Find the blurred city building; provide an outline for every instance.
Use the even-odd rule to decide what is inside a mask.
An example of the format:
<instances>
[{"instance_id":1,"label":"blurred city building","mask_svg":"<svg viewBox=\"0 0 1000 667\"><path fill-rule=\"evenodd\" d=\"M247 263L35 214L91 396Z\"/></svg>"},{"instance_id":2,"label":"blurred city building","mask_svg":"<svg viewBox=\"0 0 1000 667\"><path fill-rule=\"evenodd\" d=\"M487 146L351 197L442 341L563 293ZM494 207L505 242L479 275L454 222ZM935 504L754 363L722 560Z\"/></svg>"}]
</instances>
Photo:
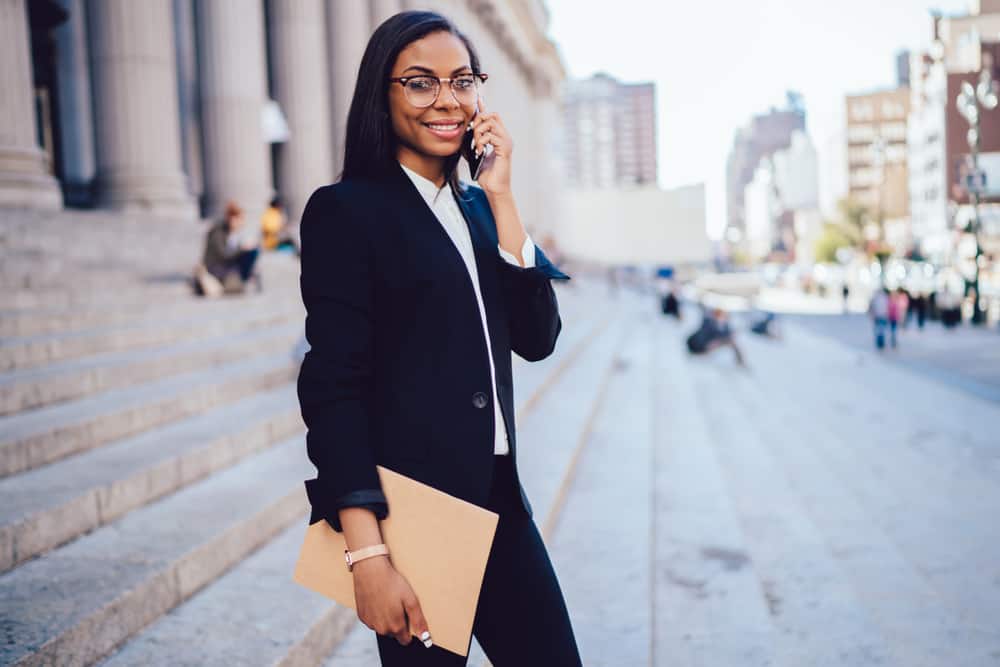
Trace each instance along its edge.
<instances>
[{"instance_id":1,"label":"blurred city building","mask_svg":"<svg viewBox=\"0 0 1000 667\"><path fill-rule=\"evenodd\" d=\"M587 79L566 82L563 104L563 154L568 183L571 187L594 188L655 184L657 180L657 145L655 115L655 86L650 83L625 84L605 74L599 73Z\"/></svg>"},{"instance_id":2,"label":"blurred city building","mask_svg":"<svg viewBox=\"0 0 1000 667\"><path fill-rule=\"evenodd\" d=\"M913 232L916 249L939 265L954 262L962 240L957 231L966 228L975 217L969 191L973 178L981 189L979 215L982 225L981 243L994 254L1000 253L1000 109L979 108L979 175L973 175L969 143L970 124L957 108L956 101L964 82L976 86L983 70L996 81L1000 75L1000 0L982 0L971 3L969 13L957 16L931 16L932 44L930 50L911 56L912 104L909 148L911 165L910 197L913 210Z\"/></svg>"},{"instance_id":3,"label":"blurred city building","mask_svg":"<svg viewBox=\"0 0 1000 667\"><path fill-rule=\"evenodd\" d=\"M870 209L873 218L884 232L884 240L894 247L905 248L909 241L909 184L907 162L907 125L910 101L910 89L902 84L896 88L846 96L848 179L848 196ZM904 79L902 69L900 73L900 84Z\"/></svg>"},{"instance_id":4,"label":"blurred city building","mask_svg":"<svg viewBox=\"0 0 1000 667\"><path fill-rule=\"evenodd\" d=\"M577 260L612 265L707 265L711 258L711 249L705 225L705 189L701 184L669 190L660 189L657 184L657 136L654 83L625 84L606 74L598 73L589 78L567 82L564 87L561 150L568 187L562 202L562 219L567 223L558 230L559 250Z\"/></svg>"},{"instance_id":5,"label":"blurred city building","mask_svg":"<svg viewBox=\"0 0 1000 667\"><path fill-rule=\"evenodd\" d=\"M754 116L748 124L737 131L727 162L727 223L725 238L731 245L740 245L747 233L746 209L744 200L746 187L753 181L761 161L779 150L786 149L791 145L792 135L796 130L804 131L806 126L806 112L801 96L791 91L787 95L786 107L782 109L773 108L767 113Z\"/></svg>"},{"instance_id":6,"label":"blurred city building","mask_svg":"<svg viewBox=\"0 0 1000 667\"><path fill-rule=\"evenodd\" d=\"M754 261L773 256L789 261L797 261L800 248L806 238L814 238L817 232L814 222L818 217L807 213L817 211L819 206L818 175L819 168L816 148L805 131L796 130L791 134L789 146L761 158L751 180L744 189L743 201L745 232L741 246Z\"/></svg>"},{"instance_id":7,"label":"blurred city building","mask_svg":"<svg viewBox=\"0 0 1000 667\"><path fill-rule=\"evenodd\" d=\"M362 52L373 29L385 18L404 9L434 9L448 16L476 44L483 67L491 76L483 93L517 140L519 156L514 185L526 220L547 225L555 214L550 189L561 180L552 130L558 122L558 99L565 70L547 33L548 14L542 0L465 1L461 0L227 0L1 0L0 5L0 68L7 86L0 100L0 204L34 208L93 207L180 218L215 215L229 198L242 202L252 220L275 192L282 194L295 221L312 189L335 180L341 168L344 126Z\"/></svg>"}]
</instances>

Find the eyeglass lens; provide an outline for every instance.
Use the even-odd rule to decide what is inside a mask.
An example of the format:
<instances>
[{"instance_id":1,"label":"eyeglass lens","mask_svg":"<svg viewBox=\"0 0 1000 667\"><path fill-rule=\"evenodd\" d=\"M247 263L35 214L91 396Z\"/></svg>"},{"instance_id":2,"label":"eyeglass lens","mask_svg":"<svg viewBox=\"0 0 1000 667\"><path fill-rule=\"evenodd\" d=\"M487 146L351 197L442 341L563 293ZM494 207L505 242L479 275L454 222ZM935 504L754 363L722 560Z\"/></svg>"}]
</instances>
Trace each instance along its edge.
<instances>
[{"instance_id":1,"label":"eyeglass lens","mask_svg":"<svg viewBox=\"0 0 1000 667\"><path fill-rule=\"evenodd\" d=\"M434 103L438 96L440 88L440 82L433 77L417 76L408 79L404 86L404 91L409 102L415 106L421 107L428 106ZM454 77L449 83L452 92L458 102L464 104L471 104L477 99L478 81L474 75Z\"/></svg>"}]
</instances>

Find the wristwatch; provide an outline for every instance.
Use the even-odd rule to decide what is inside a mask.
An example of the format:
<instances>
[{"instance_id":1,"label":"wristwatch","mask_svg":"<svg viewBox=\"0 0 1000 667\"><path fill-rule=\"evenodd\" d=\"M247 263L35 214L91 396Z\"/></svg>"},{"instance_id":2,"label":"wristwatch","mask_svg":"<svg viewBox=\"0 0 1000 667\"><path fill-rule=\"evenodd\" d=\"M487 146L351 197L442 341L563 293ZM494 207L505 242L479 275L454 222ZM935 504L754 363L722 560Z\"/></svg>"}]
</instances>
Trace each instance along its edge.
<instances>
[{"instance_id":1,"label":"wristwatch","mask_svg":"<svg viewBox=\"0 0 1000 667\"><path fill-rule=\"evenodd\" d=\"M388 555L388 550L385 544L378 544L353 551L345 550L345 559L348 571L352 572L354 565L361 561L375 556Z\"/></svg>"}]
</instances>

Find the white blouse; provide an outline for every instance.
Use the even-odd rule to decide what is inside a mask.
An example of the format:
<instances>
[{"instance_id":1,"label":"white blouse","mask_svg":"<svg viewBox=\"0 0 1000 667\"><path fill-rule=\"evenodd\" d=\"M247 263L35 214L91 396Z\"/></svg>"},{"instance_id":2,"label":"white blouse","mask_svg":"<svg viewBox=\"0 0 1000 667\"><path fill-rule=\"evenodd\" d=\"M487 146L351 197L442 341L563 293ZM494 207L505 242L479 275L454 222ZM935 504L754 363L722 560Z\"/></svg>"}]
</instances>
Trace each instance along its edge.
<instances>
[{"instance_id":1,"label":"white blouse","mask_svg":"<svg viewBox=\"0 0 1000 667\"><path fill-rule=\"evenodd\" d=\"M440 188L433 182L401 164L402 169L409 177L454 244L464 262L472 282L477 300L487 347L491 376L495 424L494 454L509 455L509 445L506 434L505 421L501 412L496 389L495 367L492 356L492 348L487 323L485 308L481 293L471 236L464 218L453 196L447 183ZM535 267L535 247L529 235L522 246L521 253L525 267ZM521 266L515 257L498 245L499 254L512 265Z\"/></svg>"}]
</instances>

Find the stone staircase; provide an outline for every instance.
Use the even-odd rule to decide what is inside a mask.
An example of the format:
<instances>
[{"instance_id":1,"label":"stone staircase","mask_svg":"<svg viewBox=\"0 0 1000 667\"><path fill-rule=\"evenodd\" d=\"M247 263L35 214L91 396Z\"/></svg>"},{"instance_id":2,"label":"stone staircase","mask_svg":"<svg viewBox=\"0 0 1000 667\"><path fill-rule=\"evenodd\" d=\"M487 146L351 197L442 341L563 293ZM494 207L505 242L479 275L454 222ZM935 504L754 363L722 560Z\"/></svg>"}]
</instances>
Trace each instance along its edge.
<instances>
[{"instance_id":1,"label":"stone staircase","mask_svg":"<svg viewBox=\"0 0 1000 667\"><path fill-rule=\"evenodd\" d=\"M302 480L313 477L293 383L298 368L293 349L301 335L303 313L298 294L298 264L287 254L262 257L264 293L220 300L192 298L184 280L199 253L203 228L187 223L131 219L102 213L66 212L54 215L4 212L0 221L0 463L0 664L35 665L319 665L349 651L360 634L354 613L292 583L291 573L309 515ZM545 525L554 523L591 418L577 407L597 405L625 325L581 284L559 289L565 327L555 355L535 365L515 359L515 381L526 484Z\"/></svg>"}]
</instances>

